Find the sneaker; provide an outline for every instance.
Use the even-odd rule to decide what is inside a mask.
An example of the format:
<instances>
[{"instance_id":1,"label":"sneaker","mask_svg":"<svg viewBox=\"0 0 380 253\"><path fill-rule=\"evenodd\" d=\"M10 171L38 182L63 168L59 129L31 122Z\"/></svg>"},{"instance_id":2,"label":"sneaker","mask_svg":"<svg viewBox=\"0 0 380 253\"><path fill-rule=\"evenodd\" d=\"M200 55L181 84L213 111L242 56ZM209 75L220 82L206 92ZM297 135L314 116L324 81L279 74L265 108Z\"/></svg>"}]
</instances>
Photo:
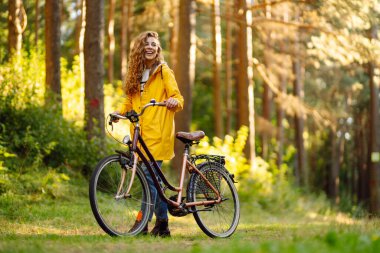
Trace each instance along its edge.
<instances>
[{"instance_id":1,"label":"sneaker","mask_svg":"<svg viewBox=\"0 0 380 253\"><path fill-rule=\"evenodd\" d=\"M141 210L140 210L137 215L134 225L133 224L132 228L127 232L130 233L137 229L140 225L142 221L143 214ZM141 232L141 234L146 235L148 232L148 223L147 223Z\"/></svg>"},{"instance_id":2,"label":"sneaker","mask_svg":"<svg viewBox=\"0 0 380 253\"><path fill-rule=\"evenodd\" d=\"M157 219L154 227L150 233L152 236L169 237L170 237L170 231L168 225L168 219Z\"/></svg>"}]
</instances>

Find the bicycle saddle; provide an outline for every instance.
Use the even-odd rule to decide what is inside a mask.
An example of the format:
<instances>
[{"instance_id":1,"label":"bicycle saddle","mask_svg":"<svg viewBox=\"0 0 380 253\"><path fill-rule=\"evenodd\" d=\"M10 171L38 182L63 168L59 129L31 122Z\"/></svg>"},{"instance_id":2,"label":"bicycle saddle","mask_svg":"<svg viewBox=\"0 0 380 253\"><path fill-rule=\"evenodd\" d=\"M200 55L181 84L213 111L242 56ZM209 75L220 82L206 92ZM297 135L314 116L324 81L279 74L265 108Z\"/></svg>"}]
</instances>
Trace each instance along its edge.
<instances>
[{"instance_id":1,"label":"bicycle saddle","mask_svg":"<svg viewBox=\"0 0 380 253\"><path fill-rule=\"evenodd\" d=\"M180 140L185 143L185 144L190 143L194 141L198 141L202 139L205 135L206 134L202 131L197 131L193 132L177 132L176 134L176 138Z\"/></svg>"}]
</instances>

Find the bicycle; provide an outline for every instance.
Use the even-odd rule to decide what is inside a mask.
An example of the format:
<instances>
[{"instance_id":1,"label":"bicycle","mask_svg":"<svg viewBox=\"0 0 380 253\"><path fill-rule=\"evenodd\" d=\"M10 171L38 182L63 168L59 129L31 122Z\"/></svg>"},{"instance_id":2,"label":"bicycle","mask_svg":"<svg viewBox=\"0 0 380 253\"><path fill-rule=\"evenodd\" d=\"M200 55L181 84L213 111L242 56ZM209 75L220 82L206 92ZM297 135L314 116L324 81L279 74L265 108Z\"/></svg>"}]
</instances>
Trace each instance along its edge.
<instances>
[{"instance_id":1,"label":"bicycle","mask_svg":"<svg viewBox=\"0 0 380 253\"><path fill-rule=\"evenodd\" d=\"M133 111L127 112L125 116L110 113L109 123L111 126L116 119L129 120L135 127L132 141L127 134L122 143L129 147L128 151L116 150L116 154L104 158L97 165L92 175L89 188L89 193L92 212L101 228L108 234L112 236L133 236L139 234L147 223L152 206L150 189L140 164L138 158L144 163L152 178L159 195L168 205L169 214L179 217L193 214L197 224L205 234L213 238L218 237L226 238L232 235L238 226L240 215L240 205L233 174L229 173L225 167L225 157L216 155L199 155L189 154L191 146L198 143L205 135L203 131L198 131L190 133L184 132L178 132L175 137L185 144L182 166L178 188L170 184L146 146L140 134L139 118L149 106L166 106L165 102L157 102L153 99L144 106L140 113ZM184 187L185 169L190 175L186 191L186 197L184 197ZM155 170L165 186L162 188L153 170ZM165 192L167 190L178 193L168 198ZM138 214L141 221L139 225L135 226L135 221ZM142 153L143 149L147 157ZM136 144L140 144L141 148Z\"/></svg>"}]
</instances>

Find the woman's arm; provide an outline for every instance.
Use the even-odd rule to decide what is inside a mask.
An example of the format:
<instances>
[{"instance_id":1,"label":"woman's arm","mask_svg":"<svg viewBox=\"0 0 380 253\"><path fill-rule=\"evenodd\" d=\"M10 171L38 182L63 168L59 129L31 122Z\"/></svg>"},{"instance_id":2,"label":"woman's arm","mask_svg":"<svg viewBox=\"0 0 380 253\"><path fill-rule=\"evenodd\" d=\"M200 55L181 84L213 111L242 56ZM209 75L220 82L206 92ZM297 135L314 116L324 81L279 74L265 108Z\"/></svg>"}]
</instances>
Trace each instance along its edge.
<instances>
[{"instance_id":1,"label":"woman's arm","mask_svg":"<svg viewBox=\"0 0 380 253\"><path fill-rule=\"evenodd\" d=\"M132 110L132 99L130 95L128 95L125 99L120 110L118 111L120 115L125 115L128 111Z\"/></svg>"},{"instance_id":2,"label":"woman's arm","mask_svg":"<svg viewBox=\"0 0 380 253\"><path fill-rule=\"evenodd\" d=\"M167 94L169 98L168 98L167 102L169 106L167 106L169 110L171 110L177 112L182 110L184 105L184 101L183 97L180 92L173 72L168 66L164 65L162 70L163 72L164 86Z\"/></svg>"}]
</instances>

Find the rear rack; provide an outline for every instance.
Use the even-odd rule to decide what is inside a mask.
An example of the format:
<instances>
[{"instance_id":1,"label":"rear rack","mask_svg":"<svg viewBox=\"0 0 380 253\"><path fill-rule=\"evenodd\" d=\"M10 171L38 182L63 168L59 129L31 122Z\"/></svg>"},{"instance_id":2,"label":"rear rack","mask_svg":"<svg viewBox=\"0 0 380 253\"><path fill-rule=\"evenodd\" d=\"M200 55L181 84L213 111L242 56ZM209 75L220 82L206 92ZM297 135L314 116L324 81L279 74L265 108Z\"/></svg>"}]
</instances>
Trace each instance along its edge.
<instances>
[{"instance_id":1,"label":"rear rack","mask_svg":"<svg viewBox=\"0 0 380 253\"><path fill-rule=\"evenodd\" d=\"M194 154L190 155L190 160L193 164L197 166L202 163L207 163L209 164L213 162L222 165L223 170L227 173L233 182L236 183L234 174L230 173L225 167L225 156L215 155L203 155L205 154L197 155Z\"/></svg>"},{"instance_id":2,"label":"rear rack","mask_svg":"<svg viewBox=\"0 0 380 253\"><path fill-rule=\"evenodd\" d=\"M225 156L215 155L204 155L206 154L197 155L192 154L190 157L191 162L195 164L203 162L215 162L220 164L225 165Z\"/></svg>"}]
</instances>

